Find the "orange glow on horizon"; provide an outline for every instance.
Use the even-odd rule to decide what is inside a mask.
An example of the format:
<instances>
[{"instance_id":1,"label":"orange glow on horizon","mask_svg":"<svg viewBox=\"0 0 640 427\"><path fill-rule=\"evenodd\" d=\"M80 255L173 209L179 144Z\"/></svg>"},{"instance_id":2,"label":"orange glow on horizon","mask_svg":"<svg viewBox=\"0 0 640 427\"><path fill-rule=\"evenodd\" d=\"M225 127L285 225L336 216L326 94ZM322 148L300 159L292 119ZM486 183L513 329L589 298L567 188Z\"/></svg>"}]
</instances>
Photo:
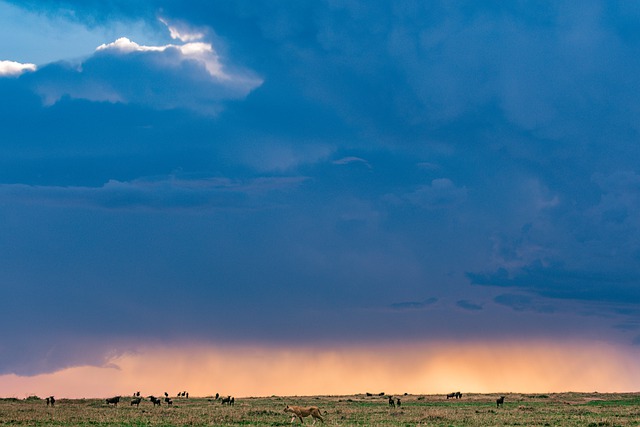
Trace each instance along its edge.
<instances>
[{"instance_id":1,"label":"orange glow on horizon","mask_svg":"<svg viewBox=\"0 0 640 427\"><path fill-rule=\"evenodd\" d=\"M109 367L75 367L48 374L26 377L11 375L0 376L0 396L23 398L32 394L40 396L54 395L60 398L101 397L116 395L129 395L138 390L144 395L154 394L159 395L166 391L171 395L186 389L193 396L208 396L217 393L237 396L344 395L368 392L427 394L446 393L457 390L482 393L515 392L543 393L573 391L619 392L637 390L640 383L640 367L637 348L588 343L563 343L538 341L510 343L460 343L375 345L346 348L276 348L249 346L217 347L202 345L168 347L152 346L112 359Z\"/></svg>"}]
</instances>

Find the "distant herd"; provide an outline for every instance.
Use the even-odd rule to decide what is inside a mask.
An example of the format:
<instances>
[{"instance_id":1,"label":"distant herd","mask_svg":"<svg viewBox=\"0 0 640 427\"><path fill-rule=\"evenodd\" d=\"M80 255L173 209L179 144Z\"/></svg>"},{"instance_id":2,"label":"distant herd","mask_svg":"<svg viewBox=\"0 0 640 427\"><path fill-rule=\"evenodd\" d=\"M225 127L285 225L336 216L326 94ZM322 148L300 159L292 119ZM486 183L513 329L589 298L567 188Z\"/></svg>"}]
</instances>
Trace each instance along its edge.
<instances>
[{"instance_id":1,"label":"distant herd","mask_svg":"<svg viewBox=\"0 0 640 427\"><path fill-rule=\"evenodd\" d=\"M291 424L298 418L304 425L304 417L312 416L314 425L318 419L323 423L325 423L319 408L315 406L306 407L286 405L284 412L292 415ZM400 397L388 396L383 392L374 395L374 394L366 392L366 397L387 397L389 406L393 408L400 408L402 403ZM150 395L146 398L155 406L161 406L163 399L167 406L172 406L173 402L168 393L164 391L164 399ZM220 401L222 405L235 406L235 398L229 395L224 397L217 394L207 400L211 402ZM130 405L138 407L145 398L137 390L133 395L130 401ZM107 406L117 406L122 397L120 396L116 396L105 399ZM460 399L464 396L458 391L446 394L446 399ZM53 407L56 401L53 395L46 398L46 405ZM499 408L504 405L505 396L500 396L496 401L496 407ZM188 399L190 393L183 391L176 394L177 397Z\"/></svg>"},{"instance_id":2,"label":"distant herd","mask_svg":"<svg viewBox=\"0 0 640 427\"><path fill-rule=\"evenodd\" d=\"M151 395L147 396L147 399L155 406L161 406L163 401L164 401L167 406L173 406L173 401L169 396L169 392L164 392L164 399ZM219 398L222 405L226 404L230 406L235 405L235 399L233 396L221 397L218 392L214 397L208 401L217 401ZM130 401L130 405L138 407L145 398L141 396L140 390L133 393L133 396ZM108 406L112 405L117 406L122 397L120 396L115 396L105 399L105 401ZM46 397L47 406L53 406L55 401L54 396ZM182 397L188 399L190 394L186 391L177 393L176 397Z\"/></svg>"}]
</instances>

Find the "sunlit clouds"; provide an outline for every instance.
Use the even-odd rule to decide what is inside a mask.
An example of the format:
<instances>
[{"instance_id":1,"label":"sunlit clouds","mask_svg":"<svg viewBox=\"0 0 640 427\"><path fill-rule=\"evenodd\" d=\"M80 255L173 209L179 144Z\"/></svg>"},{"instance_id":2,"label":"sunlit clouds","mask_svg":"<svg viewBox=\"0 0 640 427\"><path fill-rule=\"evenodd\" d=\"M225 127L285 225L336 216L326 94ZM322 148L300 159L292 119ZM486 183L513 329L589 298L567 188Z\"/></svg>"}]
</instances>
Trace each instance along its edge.
<instances>
[{"instance_id":1,"label":"sunlit clouds","mask_svg":"<svg viewBox=\"0 0 640 427\"><path fill-rule=\"evenodd\" d=\"M180 52L184 60L193 60L202 62L209 73L212 77L220 79L231 79L231 77L224 73L218 57L210 44L198 42L188 43L181 45L149 46L140 45L132 41L125 37L122 37L111 43L103 44L97 47L96 51L116 50L123 53L144 52L162 52L168 49L174 49Z\"/></svg>"},{"instance_id":2,"label":"sunlit clouds","mask_svg":"<svg viewBox=\"0 0 640 427\"><path fill-rule=\"evenodd\" d=\"M78 65L63 62L49 65L33 75L29 83L42 98L45 105L51 106L64 97L100 102L135 104L158 109L170 109L179 108L196 110L203 114L217 114L226 100L241 99L261 84L261 79L250 72L240 71L233 74L227 73L209 44L201 43L191 43L179 46L148 46L140 45L126 38L120 38L114 42L100 46L93 55ZM117 76L112 73L113 69L119 70Z\"/></svg>"},{"instance_id":3,"label":"sunlit clouds","mask_svg":"<svg viewBox=\"0 0 640 427\"><path fill-rule=\"evenodd\" d=\"M179 57L175 59L179 63L186 61L194 61L203 65L213 79L224 80L229 84L239 84L240 81L248 86L252 88L261 84L261 79L254 76L244 75L239 74L233 75L225 71L220 58L211 43L201 41L206 35L202 32L195 32L183 26L180 30L175 26L170 25L165 19L159 17L159 21L166 25L172 39L184 42L183 44L170 44L159 46L140 45L126 37L121 37L110 43L104 43L96 48L96 52L113 50L128 54L136 52L163 52L169 50L175 50L179 53Z\"/></svg>"},{"instance_id":4,"label":"sunlit clouds","mask_svg":"<svg viewBox=\"0 0 640 427\"><path fill-rule=\"evenodd\" d=\"M187 344L171 347L161 345L145 347L136 352L115 357L104 367L76 367L49 374L27 377L1 376L0 395L21 398L31 394L65 397L101 397L140 391L144 394L174 393L179 390L189 390L191 396L210 396L216 393L234 395L240 397L282 395L340 395L385 392L389 394L442 394L458 390L475 393L596 391L607 392L635 390L640 379L640 369L637 364L638 350L604 344L596 346L585 342L564 343L543 341L457 343L445 342L427 344L395 343L355 347L308 346L290 347L272 347L240 345L222 347Z\"/></svg>"},{"instance_id":5,"label":"sunlit clouds","mask_svg":"<svg viewBox=\"0 0 640 427\"><path fill-rule=\"evenodd\" d=\"M180 40L184 42L190 42L203 39L206 33L199 31L195 31L189 28L185 24L179 25L172 25L163 18L159 18L160 22L166 25L170 32L171 38Z\"/></svg>"},{"instance_id":6,"label":"sunlit clouds","mask_svg":"<svg viewBox=\"0 0 640 427\"><path fill-rule=\"evenodd\" d=\"M126 36L121 36L114 41L100 44L92 54L71 60L64 59L36 68L35 64L22 64L11 61L0 61L0 76L17 76L29 70L32 75L25 83L40 96L45 106L52 106L64 98L101 102L141 105L156 109L188 109L206 115L214 115L222 111L225 101L243 99L264 81L254 72L231 62L230 58L221 58L210 42L203 41L204 33L180 32L173 27L167 26L172 38L182 42L158 45L140 44Z\"/></svg>"},{"instance_id":7,"label":"sunlit clouds","mask_svg":"<svg viewBox=\"0 0 640 427\"><path fill-rule=\"evenodd\" d=\"M0 77L14 76L18 76L25 72L32 71L36 70L36 64L25 63L25 64L13 61L5 60L0 60Z\"/></svg>"}]
</instances>

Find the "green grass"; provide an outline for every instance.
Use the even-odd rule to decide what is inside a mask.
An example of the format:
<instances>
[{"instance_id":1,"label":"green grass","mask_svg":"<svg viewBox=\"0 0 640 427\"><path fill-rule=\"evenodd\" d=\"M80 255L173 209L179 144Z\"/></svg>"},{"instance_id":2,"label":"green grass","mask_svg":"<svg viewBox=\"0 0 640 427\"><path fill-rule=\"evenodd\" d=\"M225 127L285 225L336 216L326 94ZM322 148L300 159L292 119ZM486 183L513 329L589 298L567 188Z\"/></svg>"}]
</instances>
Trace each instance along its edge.
<instances>
[{"instance_id":1,"label":"green grass","mask_svg":"<svg viewBox=\"0 0 640 427\"><path fill-rule=\"evenodd\" d=\"M640 407L640 397L636 396L632 396L632 397L625 399L598 400L594 400L587 402L587 405L594 406L611 405L620 406L631 405Z\"/></svg>"},{"instance_id":2,"label":"green grass","mask_svg":"<svg viewBox=\"0 0 640 427\"><path fill-rule=\"evenodd\" d=\"M174 406L155 407L148 401L143 401L138 408L129 404L130 398L123 398L118 407L108 406L100 399L57 400L55 408L47 407L44 401L33 397L24 400L12 399L0 399L0 425L21 426L137 426L141 427L206 426L290 426L291 415L283 413L285 405L319 406L328 426L433 426L437 427L464 426L640 426L640 394L634 393L621 394L567 393L538 395L510 393L506 395L504 407L496 408L495 400L498 395L467 394L461 399L448 401L444 395L400 396L403 405L399 408L389 407L387 397L358 395L348 396L273 397L236 399L236 406L231 407L203 398L174 398ZM311 424L311 418L306 418L304 424Z\"/></svg>"}]
</instances>

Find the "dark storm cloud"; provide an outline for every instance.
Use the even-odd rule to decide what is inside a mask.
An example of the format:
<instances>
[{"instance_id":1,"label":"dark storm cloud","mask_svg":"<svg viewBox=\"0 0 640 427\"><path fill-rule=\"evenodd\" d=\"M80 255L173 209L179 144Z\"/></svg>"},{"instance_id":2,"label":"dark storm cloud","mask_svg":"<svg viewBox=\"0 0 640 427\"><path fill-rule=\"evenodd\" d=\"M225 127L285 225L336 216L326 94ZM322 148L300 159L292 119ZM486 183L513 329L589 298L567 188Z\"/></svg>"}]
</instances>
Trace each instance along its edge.
<instances>
[{"instance_id":1,"label":"dark storm cloud","mask_svg":"<svg viewBox=\"0 0 640 427\"><path fill-rule=\"evenodd\" d=\"M410 202L428 209L435 209L454 206L459 203L463 203L466 198L466 188L458 188L447 178L434 179L429 185L421 186L410 194L404 196Z\"/></svg>"},{"instance_id":2,"label":"dark storm cloud","mask_svg":"<svg viewBox=\"0 0 640 427\"><path fill-rule=\"evenodd\" d=\"M504 305L511 308L516 311L532 311L540 313L553 313L554 309L550 306L546 305L541 305L532 298L528 296L519 294L502 294L495 297L494 301L498 304Z\"/></svg>"},{"instance_id":3,"label":"dark storm cloud","mask_svg":"<svg viewBox=\"0 0 640 427\"><path fill-rule=\"evenodd\" d=\"M133 210L140 209L250 209L258 206L265 207L264 198L271 192L286 191L304 182L305 177L271 177L256 179L249 182L234 182L228 179L199 177L180 177L172 176L142 179L131 182L109 181L101 187L53 187L29 186L16 184L10 185L0 185L0 193L5 201L30 205L46 205L51 206Z\"/></svg>"},{"instance_id":4,"label":"dark storm cloud","mask_svg":"<svg viewBox=\"0 0 640 427\"><path fill-rule=\"evenodd\" d=\"M0 374L14 374L24 376L36 375L45 372L53 372L69 367L90 365L104 367L109 366L109 359L119 354L119 352L112 352L113 344L107 344L99 342L90 343L91 339L85 336L80 342L77 334L67 341L54 333L49 339L45 336L39 337L37 342L22 336L11 336L7 337L12 343L11 347L0 350Z\"/></svg>"},{"instance_id":5,"label":"dark storm cloud","mask_svg":"<svg viewBox=\"0 0 640 427\"><path fill-rule=\"evenodd\" d=\"M474 311L479 311L483 309L483 306L479 304L474 303L467 300L460 300L456 302L457 306L465 310Z\"/></svg>"},{"instance_id":6,"label":"dark storm cloud","mask_svg":"<svg viewBox=\"0 0 640 427\"><path fill-rule=\"evenodd\" d=\"M402 311L411 310L422 310L436 303L439 299L433 297L422 301L402 302L390 304L390 308L394 310Z\"/></svg>"},{"instance_id":7,"label":"dark storm cloud","mask_svg":"<svg viewBox=\"0 0 640 427\"><path fill-rule=\"evenodd\" d=\"M0 154L1 283L7 296L0 321L20 318L11 339L34 355L27 364L3 352L2 372L34 373L82 363L101 364L108 345L84 358L54 350L44 336L72 341L89 333L114 341L116 351L128 348L126 342L189 334L195 340L275 340L284 335L304 341L308 331L326 340L451 338L503 334L570 334L596 319L615 335L608 339L633 342L634 329L615 327L635 323L640 285L640 178L638 150L640 43L637 6L592 1L527 3L374 2L151 1L14 1L20 7L79 22L90 28L140 20L166 38L146 47L134 39L104 40L105 47L72 62L65 58L18 77L0 78L1 105ZM170 29L158 19L202 37L192 53L183 40L166 41ZM56 333L34 326L55 320ZM562 329L554 327L553 317L563 315ZM500 318L500 331L490 328Z\"/></svg>"},{"instance_id":8,"label":"dark storm cloud","mask_svg":"<svg viewBox=\"0 0 640 427\"><path fill-rule=\"evenodd\" d=\"M515 288L520 288L546 297L623 303L633 301L637 301L640 296L640 278L634 271L626 274L615 271L608 272L588 271L569 271L565 269L556 267L545 267L539 264L524 267L513 276L509 278L508 271L501 269L494 273L484 275L468 274L473 284Z\"/></svg>"}]
</instances>

